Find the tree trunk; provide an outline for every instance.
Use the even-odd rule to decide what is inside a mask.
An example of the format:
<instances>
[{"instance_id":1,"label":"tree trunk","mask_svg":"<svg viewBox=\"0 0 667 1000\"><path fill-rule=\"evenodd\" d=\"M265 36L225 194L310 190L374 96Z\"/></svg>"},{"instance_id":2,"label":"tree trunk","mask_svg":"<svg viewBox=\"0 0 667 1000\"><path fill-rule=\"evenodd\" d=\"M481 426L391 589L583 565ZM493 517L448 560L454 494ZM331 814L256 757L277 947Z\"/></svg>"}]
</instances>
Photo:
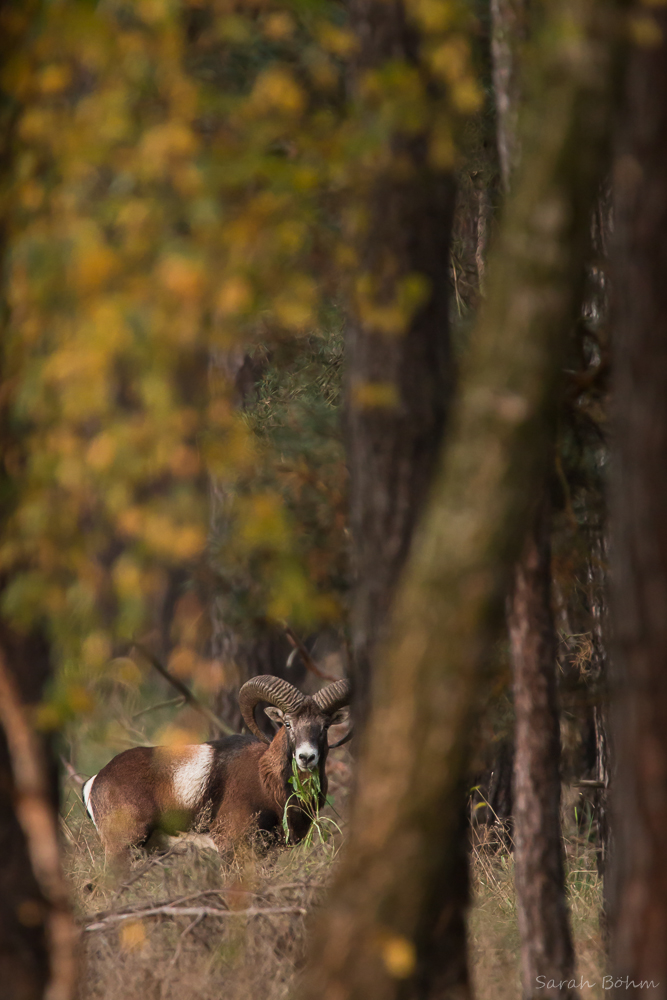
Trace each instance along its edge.
<instances>
[{"instance_id":1,"label":"tree trunk","mask_svg":"<svg viewBox=\"0 0 667 1000\"><path fill-rule=\"evenodd\" d=\"M360 271L381 281L392 271L389 284L416 273L427 278L431 294L403 332L387 334L361 319L352 306L346 337L347 381L346 404L346 441L350 481L350 527L352 536L353 590L351 611L352 673L357 731L369 710L370 666L429 486L440 447L453 381L449 333L449 246L456 188L450 174L429 167L427 146L421 137L397 141L394 153L409 165L402 180L391 167L379 177L364 207L369 219L358 245ZM361 43L354 78L395 58L415 61L416 39L400 1L351 0L350 26ZM372 399L373 388L392 394L386 401Z\"/></svg>"},{"instance_id":2,"label":"tree trunk","mask_svg":"<svg viewBox=\"0 0 667 1000\"><path fill-rule=\"evenodd\" d=\"M566 982L572 978L574 958L567 913L560 814L560 730L556 696L556 653L550 594L551 584L550 531L551 521L546 503L542 503L529 533L523 555L516 569L514 591L508 620L513 663L513 686L516 717L514 787L514 853L518 924L520 933L523 998L529 1000L541 996L559 998L572 996L572 990L548 987L549 982Z\"/></svg>"},{"instance_id":3,"label":"tree trunk","mask_svg":"<svg viewBox=\"0 0 667 1000\"><path fill-rule=\"evenodd\" d=\"M5 1000L41 1000L50 983L54 1000L67 1000L67 992L58 992L61 985L67 990L67 971L60 962L61 957L66 967L73 958L72 948L65 945L62 956L55 954L53 935L53 910L47 886L41 883L26 831L26 823L21 821L22 783L16 771L25 761L18 760L13 739L17 697L24 705L39 702L50 671L49 649L41 635L19 635L0 617L0 668L10 684L9 695L4 687L0 694L0 992ZM0 0L0 69L19 51L31 29L40 6L39 0ZM19 109L14 101L0 93L0 172L3 183L13 168L14 126ZM41 789L39 814L49 816L55 830L58 793L55 763L44 746L44 755L49 773L40 775L46 787ZM0 525L3 529L13 501L13 485L3 462L0 466ZM16 445L7 411L8 396L3 387L0 409L0 455ZM5 252L5 219L0 217L0 254ZM0 351L0 379L4 376L4 358ZM0 596L6 582L0 579ZM68 917L65 913L64 927L67 933Z\"/></svg>"},{"instance_id":4,"label":"tree trunk","mask_svg":"<svg viewBox=\"0 0 667 1000\"><path fill-rule=\"evenodd\" d=\"M491 0L491 11L492 33L491 41L493 85L496 109L498 148L502 184L506 194L510 189L510 181L519 161L519 142L518 121L521 98L521 70L520 49L527 37L527 0Z\"/></svg>"},{"instance_id":5,"label":"tree trunk","mask_svg":"<svg viewBox=\"0 0 667 1000\"><path fill-rule=\"evenodd\" d=\"M613 702L615 775L612 913L612 967L615 977L624 977L618 995L627 998L649 995L656 1000L667 997L667 405L667 101L667 11L656 6L645 20L654 41L634 51L626 83L626 103L619 158L616 165L616 244L613 303L615 440L617 447L612 508L615 651ZM625 977L636 984L653 981L655 988L626 987Z\"/></svg>"},{"instance_id":6,"label":"tree trunk","mask_svg":"<svg viewBox=\"0 0 667 1000\"><path fill-rule=\"evenodd\" d=\"M214 702L215 713L235 731L241 732L242 719L238 703L238 693L242 685L252 677L262 674L284 676L285 667L291 648L285 636L274 627L255 623L252 636L243 634L241 629L229 623L226 593L212 589L208 596L211 621L210 657L223 665L225 683L216 691ZM253 397L262 371L262 364L243 351L212 351L210 358L210 378L212 391L226 397L235 409L245 409ZM230 513L234 486L217 478L212 478L209 484L211 536L224 535L234 530ZM259 724L270 736L275 731L261 714ZM298 669L288 679L294 683L299 683Z\"/></svg>"},{"instance_id":7,"label":"tree trunk","mask_svg":"<svg viewBox=\"0 0 667 1000\"><path fill-rule=\"evenodd\" d=\"M551 997L568 997L572 992L549 987L549 983L571 980L574 958L567 913L560 814L560 728L556 697L556 647L551 605L550 507L544 483L536 517L530 528L521 561L517 564L508 622L511 645L516 722L514 764L513 820L515 872L523 992L524 1000L540 995L541 988ZM526 42L528 9L525 0L492 0L492 42L494 87L496 99L499 158L504 188L507 193L519 162L518 117L522 89L520 47ZM540 985L537 976L546 976L546 987Z\"/></svg>"},{"instance_id":8,"label":"tree trunk","mask_svg":"<svg viewBox=\"0 0 667 1000\"><path fill-rule=\"evenodd\" d=\"M6 715L12 720L17 713L12 699L0 688L0 862L0 981L3 985L1 995L9 1000L41 1000L49 983L61 978L58 969L61 958L67 967L72 961L72 942L67 943L69 918L62 897L57 900L56 925L64 928L64 941L53 942L54 903L34 868L35 858L19 814L23 794L16 773L17 766L26 767L25 759L18 760L16 751L10 752L11 741ZM0 621L0 668L6 671L15 684L19 697L24 704L33 704L40 699L44 683L50 672L48 648L38 636L20 636ZM47 789L39 792L41 813L50 814L50 821L55 832L58 798L55 766L45 745L40 749L52 771L41 776ZM61 956L57 954L53 944L65 941ZM64 970L64 981L71 980L72 968ZM57 994L59 1000L67 1000L68 993Z\"/></svg>"},{"instance_id":9,"label":"tree trunk","mask_svg":"<svg viewBox=\"0 0 667 1000\"><path fill-rule=\"evenodd\" d=\"M528 120L520 179L509 202L499 240L488 264L488 298L473 339L462 384L462 395L445 463L437 477L396 598L389 631L375 658L372 710L364 732L349 837L329 902L315 929L301 994L304 1000L442 1000L469 996L463 924L467 898L463 806L469 766L469 742L494 645L501 633L504 603L513 565L520 555L534 490L542 481L553 428L554 400L568 329L580 302L581 277L588 248L588 221L604 163L612 105L615 44L596 33L614 12L608 3L561 2L548 5L550 20L540 53L540 86Z\"/></svg>"}]
</instances>

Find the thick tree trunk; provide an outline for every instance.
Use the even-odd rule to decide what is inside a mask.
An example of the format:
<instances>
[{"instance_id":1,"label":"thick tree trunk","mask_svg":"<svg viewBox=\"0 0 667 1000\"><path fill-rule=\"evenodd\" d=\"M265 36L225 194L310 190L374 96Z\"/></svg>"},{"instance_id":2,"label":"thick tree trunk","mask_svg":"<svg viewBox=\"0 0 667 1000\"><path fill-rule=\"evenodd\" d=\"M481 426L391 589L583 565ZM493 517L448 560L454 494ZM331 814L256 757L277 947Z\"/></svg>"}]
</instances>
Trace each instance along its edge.
<instances>
[{"instance_id":1,"label":"thick tree trunk","mask_svg":"<svg viewBox=\"0 0 667 1000\"><path fill-rule=\"evenodd\" d=\"M17 767L25 767L26 761L18 760L15 721L22 730L15 703L33 704L39 701L50 672L49 649L41 636L19 634L0 618L0 666L11 687L0 691L0 886L0 993L4 1000L41 1000L50 982L53 1000L67 1000L73 974L71 942L55 936L64 945L62 957L54 952L54 912L48 886L41 881L29 840L21 807L25 802L22 775L17 776ZM21 49L33 25L40 6L39 0L0 0L0 70ZM0 179L4 183L14 167L13 156L14 127L19 107L0 92ZM58 794L55 764L44 746L44 757L49 774L39 776L43 783L39 813L48 816L56 830ZM4 527L13 499L13 487L2 461L0 465L0 527ZM8 394L3 391L0 407L0 455L16 445L7 413ZM68 934L68 914L60 907L55 923ZM0 254L5 252L5 219L0 215ZM0 596L6 582L0 579ZM0 351L0 369L5 361ZM29 812L35 803L27 802Z\"/></svg>"},{"instance_id":2,"label":"thick tree trunk","mask_svg":"<svg viewBox=\"0 0 667 1000\"><path fill-rule=\"evenodd\" d=\"M521 940L521 958L523 997L528 1000L541 996L559 998L572 996L572 991L557 985L572 979L574 958L567 913L560 817L560 729L556 698L556 650L551 605L550 517L544 502L528 535L523 555L517 566L510 613L508 618L513 664L513 689L516 716L514 786L514 852L518 923Z\"/></svg>"},{"instance_id":3,"label":"thick tree trunk","mask_svg":"<svg viewBox=\"0 0 667 1000\"><path fill-rule=\"evenodd\" d=\"M445 1000L469 996L463 935L467 883L462 814L471 732L492 651L501 631L504 603L512 568L521 551L535 487L542 482L566 331L579 306L583 266L588 246L588 221L605 158L610 118L615 45L597 34L598 18L613 14L609 4L566 0L549 5L550 24L541 51L539 97L530 110L521 173L488 268L488 298L473 339L462 384L462 396L444 466L437 477L394 604L390 629L375 659L372 709L363 737L350 832L330 900L315 929L301 996L310 1000Z\"/></svg>"},{"instance_id":4,"label":"thick tree trunk","mask_svg":"<svg viewBox=\"0 0 667 1000\"><path fill-rule=\"evenodd\" d=\"M624 982L617 995L629 998L649 995L655 1000L667 997L667 280L667 12L663 7L651 7L652 45L635 50L627 77L625 118L616 170L616 244L613 303L615 439L617 447L612 507L615 655L613 695L615 778L612 913L612 969ZM652 990L626 984L626 975L631 983L654 982Z\"/></svg>"},{"instance_id":5,"label":"thick tree trunk","mask_svg":"<svg viewBox=\"0 0 667 1000\"><path fill-rule=\"evenodd\" d=\"M364 207L369 219L363 236L358 239L360 270L395 290L397 280L416 273L427 278L430 291L427 303L420 308L404 332L386 334L353 314L347 329L347 450L350 479L350 519L354 581L351 614L354 708L358 729L369 710L370 663L383 630L395 586L406 559L416 521L422 510L440 447L453 381L449 336L449 245L456 190L452 177L429 166L427 144L420 138L399 141L394 152L406 162L402 180L392 168L379 178ZM401 3L355 0L350 5L350 26L361 43L355 77L394 58L415 59L416 39ZM372 395L374 389L391 394L386 400Z\"/></svg>"}]
</instances>

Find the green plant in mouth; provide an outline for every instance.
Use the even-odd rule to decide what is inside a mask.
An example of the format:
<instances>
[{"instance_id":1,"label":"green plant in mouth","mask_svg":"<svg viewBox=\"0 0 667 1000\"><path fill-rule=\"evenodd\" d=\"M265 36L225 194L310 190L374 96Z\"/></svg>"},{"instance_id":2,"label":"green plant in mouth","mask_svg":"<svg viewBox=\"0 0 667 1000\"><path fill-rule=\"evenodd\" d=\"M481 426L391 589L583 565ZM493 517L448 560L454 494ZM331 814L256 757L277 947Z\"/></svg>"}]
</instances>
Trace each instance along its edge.
<instances>
[{"instance_id":1,"label":"green plant in mouth","mask_svg":"<svg viewBox=\"0 0 667 1000\"><path fill-rule=\"evenodd\" d=\"M340 828L336 822L328 817L320 816L319 805L321 790L321 783L319 770L309 771L301 771L298 767L296 760L292 757L292 776L287 780L293 790L285 805L283 816L283 828L285 835L285 842L289 843L288 810L292 807L297 807L307 814L311 821L311 825L307 834L302 842L302 846L307 848L313 845L316 833L319 838L319 842L324 845L330 841L334 831L340 832ZM327 794L325 804L333 807L333 798Z\"/></svg>"}]
</instances>

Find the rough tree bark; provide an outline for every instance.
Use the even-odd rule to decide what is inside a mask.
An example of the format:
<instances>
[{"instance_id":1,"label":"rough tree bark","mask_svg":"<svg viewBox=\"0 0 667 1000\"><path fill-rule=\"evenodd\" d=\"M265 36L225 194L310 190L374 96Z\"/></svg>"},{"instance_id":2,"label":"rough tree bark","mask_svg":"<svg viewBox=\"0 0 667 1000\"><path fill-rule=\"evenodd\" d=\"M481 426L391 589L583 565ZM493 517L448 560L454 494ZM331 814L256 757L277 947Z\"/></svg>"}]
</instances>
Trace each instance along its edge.
<instances>
[{"instance_id":1,"label":"rough tree bark","mask_svg":"<svg viewBox=\"0 0 667 1000\"><path fill-rule=\"evenodd\" d=\"M467 888L462 804L469 761L469 739L493 646L501 631L504 604L513 565L520 553L535 486L542 482L557 382L568 328L580 301L581 276L588 245L588 222L605 155L611 114L615 45L607 33L614 8L606 2L563 0L549 4L550 29L544 36L537 93L529 108L520 176L488 267L488 298L472 340L450 444L415 539L393 609L389 631L375 659L371 713L364 732L350 830L344 856L328 904L315 927L301 994L304 1000L442 1000L469 996L464 928Z\"/></svg>"},{"instance_id":2,"label":"rough tree bark","mask_svg":"<svg viewBox=\"0 0 667 1000\"><path fill-rule=\"evenodd\" d=\"M561 788L560 767L560 730L556 699L556 646L551 604L551 577L550 520L548 504L541 502L515 573L515 581L508 620L513 666L513 690L516 717L514 783L514 852L517 913L521 944L522 987L524 1000L539 996L570 997L573 991L557 986L572 979L574 958L566 900L560 813ZM539 985L538 976L546 977L547 985Z\"/></svg>"},{"instance_id":3,"label":"rough tree bark","mask_svg":"<svg viewBox=\"0 0 667 1000\"><path fill-rule=\"evenodd\" d=\"M616 977L629 977L630 983L655 982L653 990L624 984L616 995L629 998L649 995L656 1000L667 997L667 519L667 156L667 11L653 6L647 26L652 33L652 44L634 50L627 77L625 114L615 172L616 224L612 303L614 359L614 391L616 456L612 497L613 616L615 639L613 702L615 781L613 796L614 842L612 852L613 887L611 903L612 967Z\"/></svg>"},{"instance_id":4,"label":"rough tree bark","mask_svg":"<svg viewBox=\"0 0 667 1000\"><path fill-rule=\"evenodd\" d=\"M401 142L395 153L412 167L404 179L389 170L379 178L365 207L369 223L358 247L360 271L376 276L390 275L390 281L415 272L427 278L431 289L427 304L417 312L405 333L387 335L352 314L346 333L347 388L346 443L350 480L350 521L354 581L351 610L352 676L355 690L354 711L358 729L369 712L370 662L383 630L396 582L405 562L415 526L431 482L442 438L453 381L449 334L449 245L456 190L452 176L429 167L426 143L417 139ZM361 45L352 84L368 69L382 65L393 58L416 60L416 39L401 2L376 0L352 0L349 7L350 25ZM370 384L394 388L397 400L389 406L365 404L362 389Z\"/></svg>"},{"instance_id":5,"label":"rough tree bark","mask_svg":"<svg viewBox=\"0 0 667 1000\"><path fill-rule=\"evenodd\" d=\"M515 878L523 997L528 1000L542 991L549 997L570 997L572 991L547 985L571 980L574 956L567 911L561 828L560 730L556 686L556 645L551 603L551 508L547 498L548 478L541 486L542 499L537 502L537 512L529 526L525 547L515 571L514 590L509 603L508 626L510 636L516 721L513 786L513 817ZM504 189L508 193L520 159L518 132L519 111L523 88L521 50L528 37L528 3L524 0L492 0L492 49L499 157ZM538 976L546 977L547 986L539 988ZM551 453L556 437L546 448Z\"/></svg>"},{"instance_id":6,"label":"rough tree bark","mask_svg":"<svg viewBox=\"0 0 667 1000\"><path fill-rule=\"evenodd\" d=\"M243 635L240 629L229 623L226 594L213 591L208 595L209 611L211 617L210 656L222 664L225 674L225 682L215 694L214 707L219 717L237 732L241 731L242 719L238 703L238 693L242 685L252 677L262 674L286 676L285 667L291 648L284 634L274 626L255 624L252 637ZM263 365L242 350L223 352L212 352L210 359L210 378L212 391L229 396L234 407L243 410L253 396ZM211 479L209 485L211 538L232 530L230 510L233 495L233 485L218 479ZM303 669L299 663L287 679L298 684L303 678ZM260 716L260 724L271 736L273 731L268 720Z\"/></svg>"}]
</instances>

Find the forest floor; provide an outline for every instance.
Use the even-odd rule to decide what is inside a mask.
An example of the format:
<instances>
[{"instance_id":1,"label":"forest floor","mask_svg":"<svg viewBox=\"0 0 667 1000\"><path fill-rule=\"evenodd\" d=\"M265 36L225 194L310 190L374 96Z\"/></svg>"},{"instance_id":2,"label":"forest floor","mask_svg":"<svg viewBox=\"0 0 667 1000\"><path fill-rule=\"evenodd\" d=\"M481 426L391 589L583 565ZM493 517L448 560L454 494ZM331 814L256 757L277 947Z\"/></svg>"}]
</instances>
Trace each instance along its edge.
<instances>
[{"instance_id":1,"label":"forest floor","mask_svg":"<svg viewBox=\"0 0 667 1000\"><path fill-rule=\"evenodd\" d=\"M214 851L180 843L165 855L138 856L122 885L107 872L97 834L78 801L70 800L69 811L63 820L68 874L72 885L77 919L82 931L82 976L79 991L82 1000L231 1000L260 996L265 1000L287 999L303 958L307 917L321 902L334 870L340 835L328 844L276 850L260 859L248 847L225 864ZM472 974L476 1000L516 1000L519 996L518 943L511 853L491 828L473 830L473 902L469 924ZM576 977L592 984L576 991L583 998L603 997L604 949L598 920L603 891L596 869L594 848L585 837L574 836L566 840L569 897L577 960ZM337 751L332 774L337 801L344 800L349 769L342 751Z\"/></svg>"}]
</instances>

